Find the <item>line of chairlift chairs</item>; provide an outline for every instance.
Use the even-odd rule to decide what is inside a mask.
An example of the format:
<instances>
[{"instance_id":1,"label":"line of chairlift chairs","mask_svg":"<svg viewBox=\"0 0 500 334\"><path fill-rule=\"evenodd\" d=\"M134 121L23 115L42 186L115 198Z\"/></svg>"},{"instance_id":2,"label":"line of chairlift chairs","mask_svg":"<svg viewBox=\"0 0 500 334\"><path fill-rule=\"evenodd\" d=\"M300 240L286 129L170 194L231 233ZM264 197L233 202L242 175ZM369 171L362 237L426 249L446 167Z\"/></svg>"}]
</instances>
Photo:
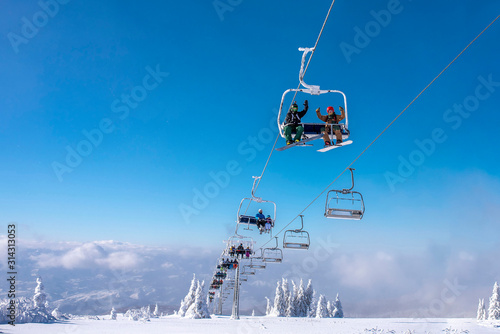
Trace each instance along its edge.
<instances>
[{"instance_id":1,"label":"line of chairlift chairs","mask_svg":"<svg viewBox=\"0 0 500 334\"><path fill-rule=\"evenodd\" d=\"M254 177L252 196L241 200L238 210L235 234L225 241L226 246L218 260L212 283L209 292L210 301L214 300L215 292L224 283L225 292L221 293L220 298L227 299L227 291L233 289L235 280L234 274L236 267L240 265L240 281L247 281L249 276L256 275L256 271L266 269L267 263L281 263L283 259L283 250L279 247L278 236L274 237L275 245L271 247L255 249L255 240L251 237L238 234L240 228L246 231L257 231L257 217L245 214L252 203L267 204L273 207L272 226L276 219L276 203L254 196L255 187L260 177ZM349 168L351 176L351 188L334 189L327 192L324 215L326 218L352 220L362 220L365 210L364 201L361 193L353 190L354 186L354 168ZM299 214L301 221L301 227L296 229L289 229L284 232L282 241L283 249L302 250L308 250L311 244L309 232L304 229L304 216ZM236 262L236 266L224 266L225 259Z\"/></svg>"},{"instance_id":2,"label":"line of chairlift chairs","mask_svg":"<svg viewBox=\"0 0 500 334\"><path fill-rule=\"evenodd\" d=\"M221 291L219 297L224 301L235 284L234 270L243 260L246 264L240 266L240 281L247 281L249 276L256 275L256 270L265 270L268 263L281 263L283 259L283 253L278 244L278 237L275 236L275 246L254 250L255 242L251 237L240 235L237 230L241 227L246 231L254 231L258 224L258 219L254 216L246 214L251 204L255 203L271 205L273 213L271 218L273 228L276 218L276 203L255 196L254 193L260 177L254 177L251 197L242 199L238 208L235 234L226 241L226 246L218 260L212 283L209 292L210 302L214 298L216 289ZM358 191L353 191L354 185L354 169L349 168L351 175L351 187L349 188L331 190L327 193L324 216L328 218L337 219L358 220L362 219L365 211L363 196ZM319 86L308 85L303 80L305 69L304 65L308 53L315 50L308 48L299 48L303 52L299 76L299 80L302 87L298 89L288 89L283 94L278 114L278 126L280 134L284 139L284 122L280 121L286 94L290 92L299 92L314 96L331 93L340 94L343 99L345 114L344 122L339 124L344 142L349 137L346 95L340 90L321 90ZM297 229L289 229L284 232L282 244L284 249L303 250L308 250L310 246L310 235L304 228L304 215L299 215L301 219L301 227ZM302 139L309 140L321 138L324 124L316 123L302 123L305 130ZM236 248L241 245L245 250L250 249L250 255L235 252L231 257L230 252L232 247ZM236 266L223 266L225 258L238 262ZM333 126L330 138L334 139ZM219 290L224 283L224 291ZM270 233L272 239L272 227Z\"/></svg>"}]
</instances>

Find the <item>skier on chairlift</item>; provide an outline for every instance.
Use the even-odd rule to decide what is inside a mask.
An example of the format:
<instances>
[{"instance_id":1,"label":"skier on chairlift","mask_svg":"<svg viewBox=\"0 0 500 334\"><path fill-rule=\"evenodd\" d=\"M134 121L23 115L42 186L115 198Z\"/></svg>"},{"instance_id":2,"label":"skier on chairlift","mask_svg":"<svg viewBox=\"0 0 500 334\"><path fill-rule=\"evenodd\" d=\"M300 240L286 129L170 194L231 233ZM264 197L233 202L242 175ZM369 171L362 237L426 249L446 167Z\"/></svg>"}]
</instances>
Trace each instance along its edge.
<instances>
[{"instance_id":1,"label":"skier on chairlift","mask_svg":"<svg viewBox=\"0 0 500 334\"><path fill-rule=\"evenodd\" d=\"M341 115L335 114L334 109L331 105L327 109L328 115L321 115L320 108L316 108L316 113L319 119L326 122L325 127L324 134L323 138L325 143L325 147L332 145L329 135L332 127L335 133L336 141L335 145L338 145L342 143L342 135L340 126L337 124L345 118L345 112L343 107L339 106L339 108Z\"/></svg>"},{"instance_id":2,"label":"skier on chairlift","mask_svg":"<svg viewBox=\"0 0 500 334\"><path fill-rule=\"evenodd\" d=\"M285 123L284 132L286 140L287 145L293 144L295 142L300 142L304 129L301 123L301 118L303 118L308 110L308 100L305 100L303 106L304 104L304 109L299 112L297 103L294 101L287 114L285 118ZM296 132L294 139L292 141L292 131Z\"/></svg>"},{"instance_id":3,"label":"skier on chairlift","mask_svg":"<svg viewBox=\"0 0 500 334\"><path fill-rule=\"evenodd\" d=\"M258 212L255 217L257 218L257 226L260 232L261 235L264 230L265 223L266 221L265 216L262 209L259 209Z\"/></svg>"}]
</instances>

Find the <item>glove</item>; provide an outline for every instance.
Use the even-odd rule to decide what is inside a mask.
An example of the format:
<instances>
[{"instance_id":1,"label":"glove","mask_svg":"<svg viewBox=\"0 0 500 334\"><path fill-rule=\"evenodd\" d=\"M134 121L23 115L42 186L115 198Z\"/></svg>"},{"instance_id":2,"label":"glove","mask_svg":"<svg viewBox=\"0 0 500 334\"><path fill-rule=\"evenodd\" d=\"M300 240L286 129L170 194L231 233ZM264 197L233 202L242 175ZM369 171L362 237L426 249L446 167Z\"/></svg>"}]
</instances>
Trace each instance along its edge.
<instances>
[{"instance_id":1,"label":"glove","mask_svg":"<svg viewBox=\"0 0 500 334\"><path fill-rule=\"evenodd\" d=\"M339 110L342 111L344 110L342 106L339 106Z\"/></svg>"},{"instance_id":2,"label":"glove","mask_svg":"<svg viewBox=\"0 0 500 334\"><path fill-rule=\"evenodd\" d=\"M316 110L316 112L320 112L320 109L319 106Z\"/></svg>"},{"instance_id":3,"label":"glove","mask_svg":"<svg viewBox=\"0 0 500 334\"><path fill-rule=\"evenodd\" d=\"M306 107L308 107L308 100L305 100L303 105Z\"/></svg>"}]
</instances>

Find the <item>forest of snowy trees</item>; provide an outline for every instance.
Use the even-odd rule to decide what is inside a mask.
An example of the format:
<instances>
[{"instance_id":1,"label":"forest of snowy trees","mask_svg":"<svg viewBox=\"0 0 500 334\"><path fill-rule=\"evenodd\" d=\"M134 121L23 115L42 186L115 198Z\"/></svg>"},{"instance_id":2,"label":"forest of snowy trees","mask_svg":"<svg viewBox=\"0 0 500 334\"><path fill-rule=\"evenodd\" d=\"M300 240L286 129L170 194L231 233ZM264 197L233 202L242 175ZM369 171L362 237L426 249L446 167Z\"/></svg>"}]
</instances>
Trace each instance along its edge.
<instances>
[{"instance_id":1,"label":"forest of snowy trees","mask_svg":"<svg viewBox=\"0 0 500 334\"><path fill-rule=\"evenodd\" d=\"M477 314L477 320L500 320L500 287L496 281L493 288L492 294L489 300L489 306L487 311L486 307L484 299L480 299L479 302Z\"/></svg>"},{"instance_id":2,"label":"forest of snowy trees","mask_svg":"<svg viewBox=\"0 0 500 334\"><path fill-rule=\"evenodd\" d=\"M274 300L272 303L266 296L267 301L266 316L287 317L307 317L326 318L330 317L337 318L343 318L344 316L341 303L337 294L336 300L332 302L327 300L325 296L321 294L317 300L315 297L315 292L312 286L312 282L310 279L306 287L302 279L298 285L293 281L291 281L291 290L289 287L288 280L282 277L282 280L277 282Z\"/></svg>"}]
</instances>

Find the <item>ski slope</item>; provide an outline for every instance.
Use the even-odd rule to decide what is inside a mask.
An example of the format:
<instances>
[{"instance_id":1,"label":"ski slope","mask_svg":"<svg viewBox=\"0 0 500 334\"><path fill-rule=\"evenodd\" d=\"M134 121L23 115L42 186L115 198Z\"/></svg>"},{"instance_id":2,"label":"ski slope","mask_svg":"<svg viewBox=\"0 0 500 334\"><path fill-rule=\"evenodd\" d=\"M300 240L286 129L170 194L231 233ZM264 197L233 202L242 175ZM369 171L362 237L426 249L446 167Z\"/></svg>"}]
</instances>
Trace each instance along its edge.
<instances>
[{"instance_id":1,"label":"ski slope","mask_svg":"<svg viewBox=\"0 0 500 334\"><path fill-rule=\"evenodd\" d=\"M125 318L120 314L116 320L109 320L109 316L105 316L98 320L73 320L61 323L49 324L20 324L15 326L3 325L2 332L15 334L19 333L56 334L68 334L72 333L85 334L130 334L135 333L161 334L193 333L202 334L275 333L333 333L340 334L367 333L380 334L384 333L397 334L432 334L469 334L500 333L500 321L494 322L488 321L478 322L474 319L462 318L449 319L441 318L422 319L400 318L344 318L340 319L328 318L317 319L309 318L243 317L238 321L232 320L227 316L215 316L211 319L194 320L170 316L152 319L148 322L132 321Z\"/></svg>"}]
</instances>

